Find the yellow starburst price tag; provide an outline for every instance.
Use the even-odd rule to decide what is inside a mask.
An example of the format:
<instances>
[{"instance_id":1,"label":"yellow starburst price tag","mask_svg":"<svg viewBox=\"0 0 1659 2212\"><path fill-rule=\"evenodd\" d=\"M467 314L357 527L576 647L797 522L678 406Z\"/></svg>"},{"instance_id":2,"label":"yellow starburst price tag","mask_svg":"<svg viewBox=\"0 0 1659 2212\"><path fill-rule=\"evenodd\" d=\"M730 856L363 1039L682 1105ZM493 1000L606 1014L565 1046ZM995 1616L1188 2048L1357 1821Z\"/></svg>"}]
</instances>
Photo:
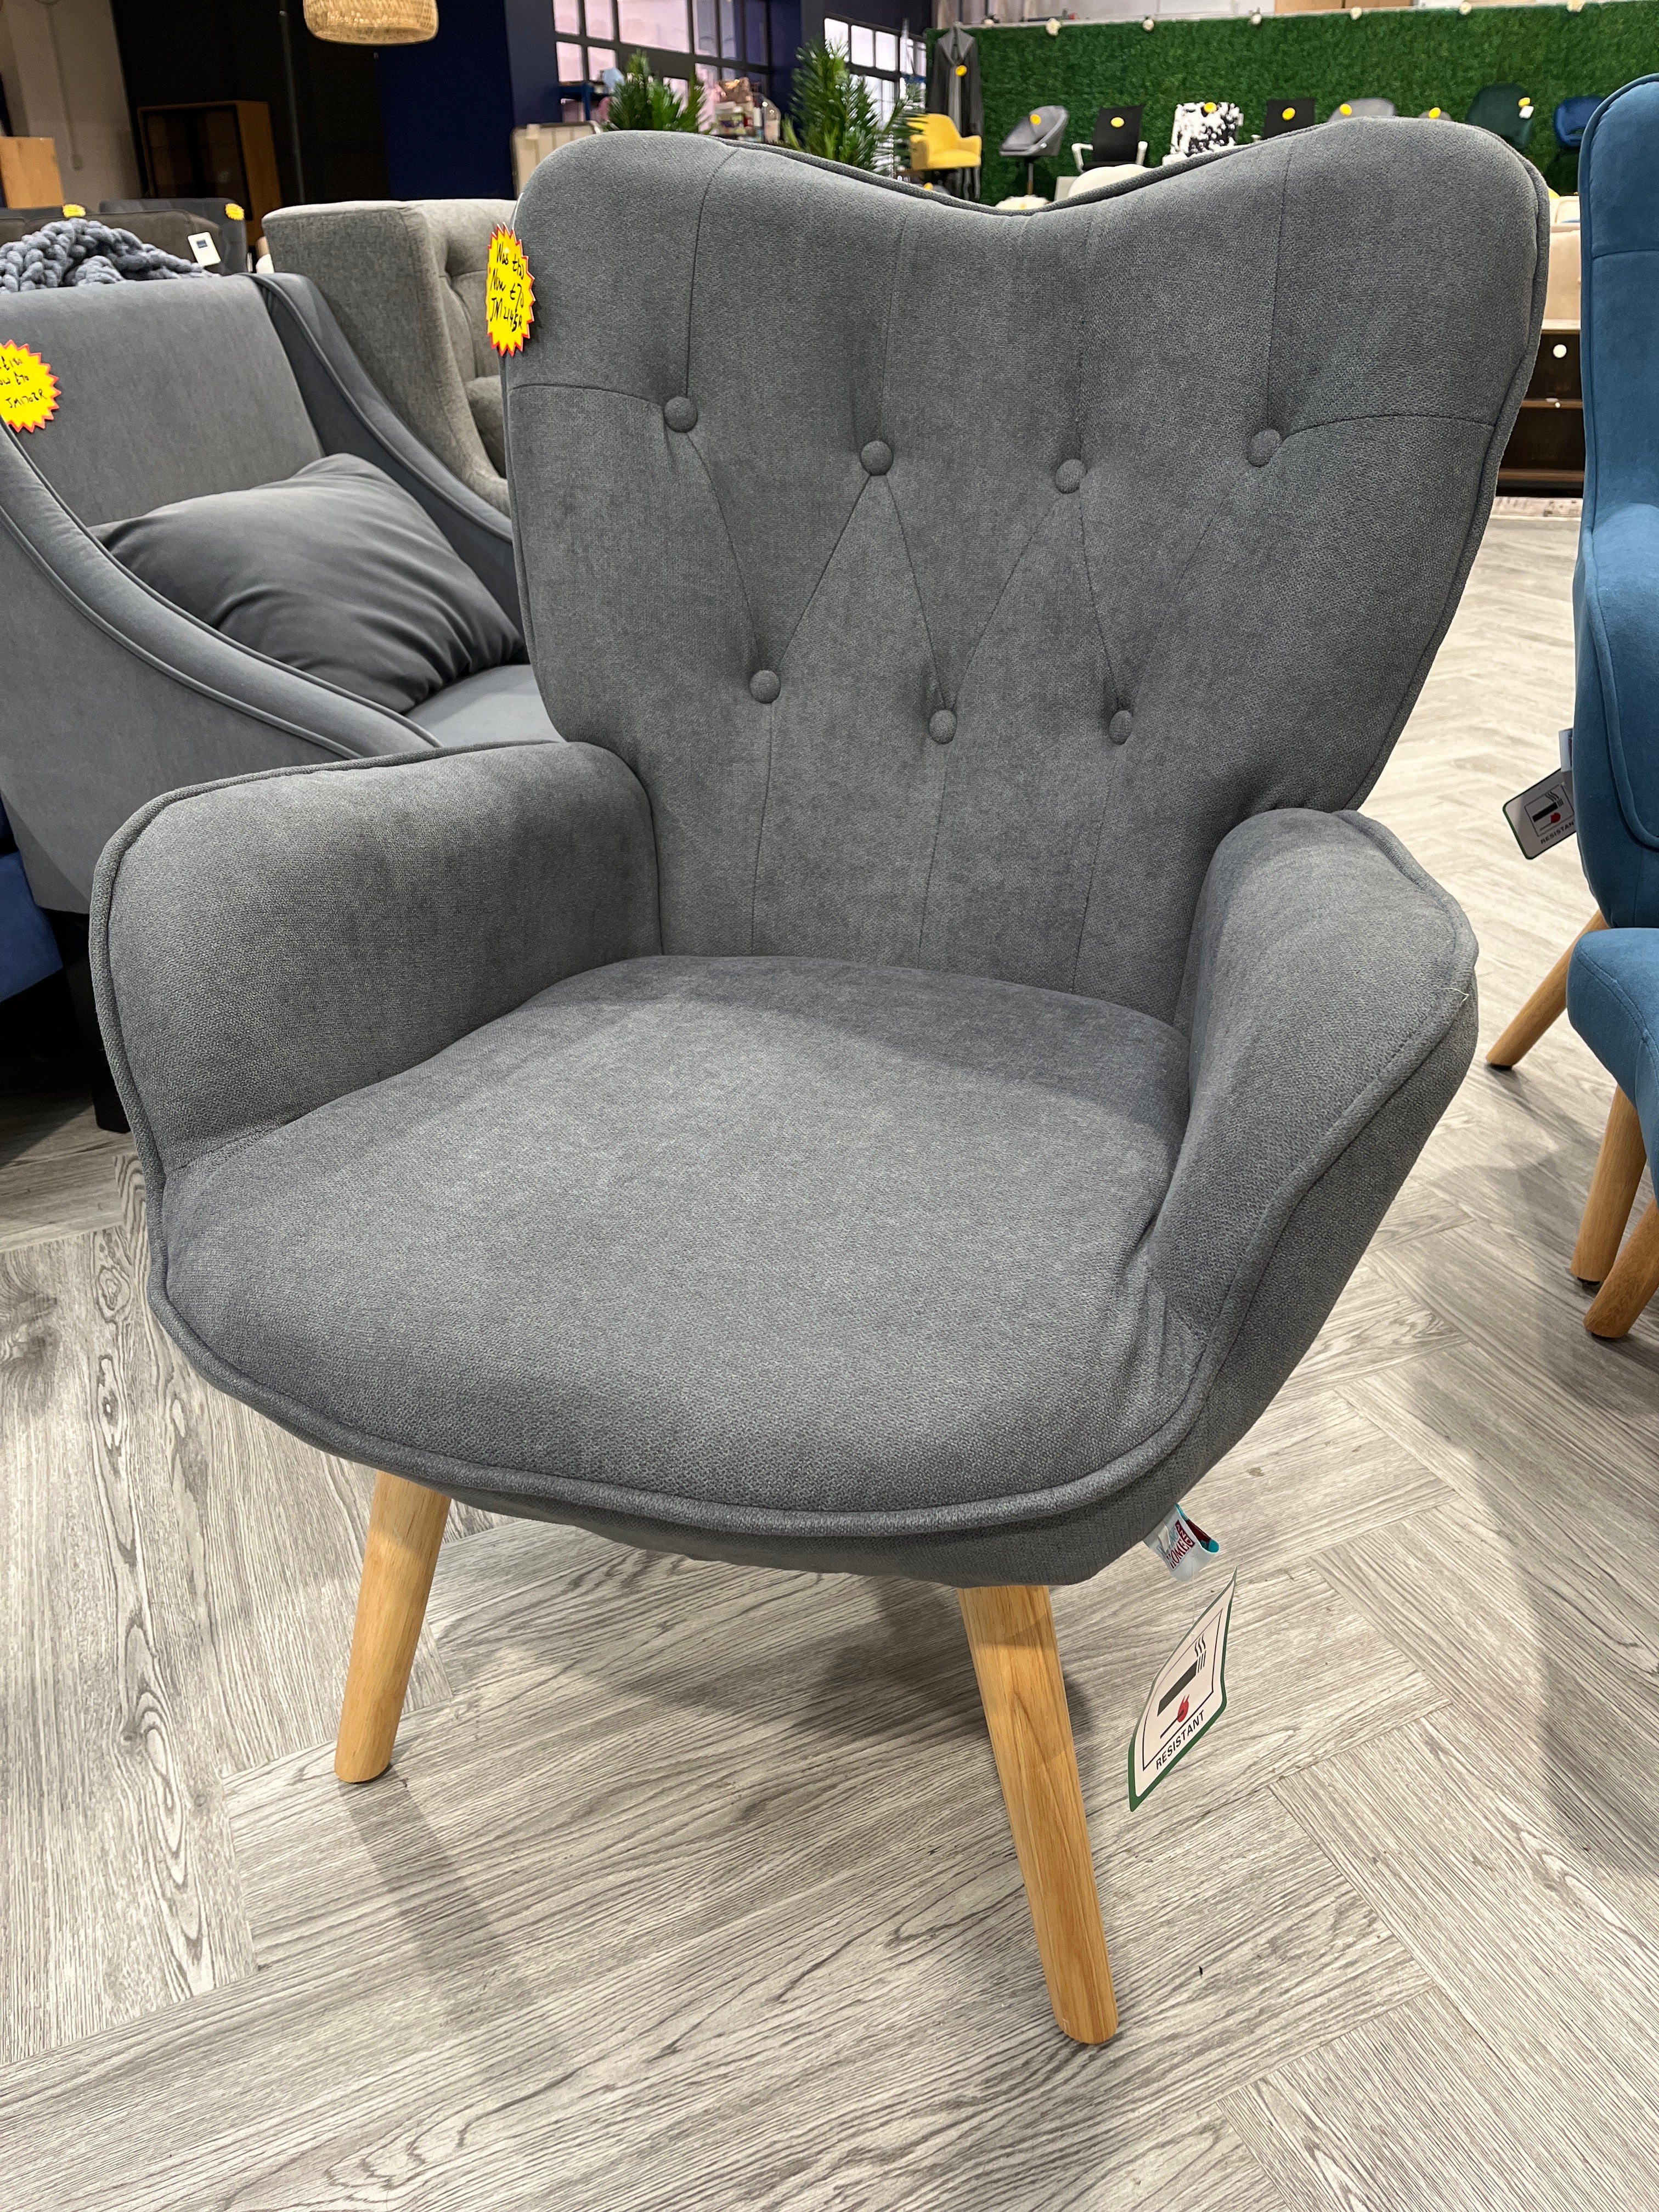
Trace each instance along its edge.
<instances>
[{"instance_id":1,"label":"yellow starburst price tag","mask_svg":"<svg viewBox=\"0 0 1659 2212\"><path fill-rule=\"evenodd\" d=\"M486 308L488 334L493 349L503 356L521 351L534 319L534 286L525 249L513 231L500 226L492 233L487 270Z\"/></svg>"},{"instance_id":2,"label":"yellow starburst price tag","mask_svg":"<svg viewBox=\"0 0 1659 2212\"><path fill-rule=\"evenodd\" d=\"M0 420L15 430L32 432L47 423L58 410L60 387L49 365L29 347L15 342L0 343Z\"/></svg>"}]
</instances>

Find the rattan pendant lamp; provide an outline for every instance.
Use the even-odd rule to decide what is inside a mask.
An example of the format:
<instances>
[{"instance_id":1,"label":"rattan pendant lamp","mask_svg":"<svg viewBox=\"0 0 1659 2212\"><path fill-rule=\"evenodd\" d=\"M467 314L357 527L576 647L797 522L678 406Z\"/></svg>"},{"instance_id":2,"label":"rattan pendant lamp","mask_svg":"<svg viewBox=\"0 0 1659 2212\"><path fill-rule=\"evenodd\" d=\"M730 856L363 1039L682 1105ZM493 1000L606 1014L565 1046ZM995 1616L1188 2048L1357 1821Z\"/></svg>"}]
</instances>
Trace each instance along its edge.
<instances>
[{"instance_id":1,"label":"rattan pendant lamp","mask_svg":"<svg viewBox=\"0 0 1659 2212\"><path fill-rule=\"evenodd\" d=\"M337 42L372 45L422 42L434 38L438 28L436 0L304 0L304 17L308 28L319 39Z\"/></svg>"}]
</instances>

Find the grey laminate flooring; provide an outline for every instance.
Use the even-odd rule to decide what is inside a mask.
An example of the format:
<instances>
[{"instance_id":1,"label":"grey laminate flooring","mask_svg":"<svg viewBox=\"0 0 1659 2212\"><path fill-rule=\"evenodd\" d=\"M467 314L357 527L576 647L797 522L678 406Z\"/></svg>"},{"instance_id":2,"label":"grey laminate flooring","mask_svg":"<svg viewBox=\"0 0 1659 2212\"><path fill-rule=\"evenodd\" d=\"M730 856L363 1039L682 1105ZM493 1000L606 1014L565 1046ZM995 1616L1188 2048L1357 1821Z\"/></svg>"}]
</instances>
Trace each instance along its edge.
<instances>
[{"instance_id":1,"label":"grey laminate flooring","mask_svg":"<svg viewBox=\"0 0 1659 2212\"><path fill-rule=\"evenodd\" d=\"M1125 1745L1152 1673L1202 1602L1140 1551L1056 1600L1123 2022L1109 2049L1075 2050L1051 2026L954 1601L932 1588L769 1574L623 1552L582 1534L466 1516L445 1547L394 1770L362 1791L334 1784L328 1747L351 1615L368 1479L298 1445L198 1382L147 1318L140 1191L131 1154L65 1100L4 1109L0 1139L0 2206L68 2212L325 2208L1053 2212L1400 2212L1644 2207L1659 2201L1659 1325L1595 1346L1565 1267L1610 1086L1564 1024L1510 1078L1476 1066L1317 1345L1270 1413L1194 1501L1239 1571L1225 1718L1138 1814L1126 1806ZM1465 901L1481 940L1485 1042L1589 913L1572 848L1524 865L1498 805L1549 765L1571 701L1571 522L1499 519L1375 809Z\"/></svg>"}]
</instances>

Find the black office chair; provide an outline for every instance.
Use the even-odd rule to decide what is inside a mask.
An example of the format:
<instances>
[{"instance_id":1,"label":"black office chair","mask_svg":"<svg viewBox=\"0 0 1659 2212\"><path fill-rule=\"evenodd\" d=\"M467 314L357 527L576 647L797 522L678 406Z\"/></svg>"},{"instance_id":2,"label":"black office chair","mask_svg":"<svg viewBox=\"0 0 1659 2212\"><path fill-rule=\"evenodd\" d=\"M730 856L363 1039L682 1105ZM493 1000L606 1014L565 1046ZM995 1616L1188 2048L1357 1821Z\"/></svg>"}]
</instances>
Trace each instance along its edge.
<instances>
[{"instance_id":1,"label":"black office chair","mask_svg":"<svg viewBox=\"0 0 1659 2212\"><path fill-rule=\"evenodd\" d=\"M1311 97L1279 97L1267 100L1261 136L1266 139L1313 126L1316 121L1315 103Z\"/></svg>"},{"instance_id":2,"label":"black office chair","mask_svg":"<svg viewBox=\"0 0 1659 2212\"><path fill-rule=\"evenodd\" d=\"M1083 157L1083 167L1132 165L1138 161L1144 105L1111 105L1098 108L1091 145Z\"/></svg>"},{"instance_id":3,"label":"black office chair","mask_svg":"<svg viewBox=\"0 0 1659 2212\"><path fill-rule=\"evenodd\" d=\"M1069 111L1062 106L1050 105L1030 111L1004 139L999 151L1003 159L1022 161L1027 164L1026 198L1035 198L1035 167L1037 161L1051 158L1062 149L1069 125Z\"/></svg>"}]
</instances>

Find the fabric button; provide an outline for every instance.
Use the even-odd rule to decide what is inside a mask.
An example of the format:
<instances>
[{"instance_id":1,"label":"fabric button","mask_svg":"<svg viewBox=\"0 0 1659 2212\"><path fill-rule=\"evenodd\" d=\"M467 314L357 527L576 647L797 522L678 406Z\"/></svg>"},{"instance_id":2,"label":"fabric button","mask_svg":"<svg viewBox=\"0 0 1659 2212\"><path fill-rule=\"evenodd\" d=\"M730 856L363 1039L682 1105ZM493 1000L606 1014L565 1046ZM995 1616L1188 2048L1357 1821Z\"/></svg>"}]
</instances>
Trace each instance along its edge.
<instances>
[{"instance_id":1,"label":"fabric button","mask_svg":"<svg viewBox=\"0 0 1659 2212\"><path fill-rule=\"evenodd\" d=\"M933 714L928 724L928 733L932 741L939 745L948 744L953 740L957 727L957 718L952 711L942 708Z\"/></svg>"},{"instance_id":2,"label":"fabric button","mask_svg":"<svg viewBox=\"0 0 1659 2212\"><path fill-rule=\"evenodd\" d=\"M1251 440L1248 450L1248 457L1252 465L1263 466L1269 462L1281 444L1280 433L1270 428L1260 432Z\"/></svg>"},{"instance_id":3,"label":"fabric button","mask_svg":"<svg viewBox=\"0 0 1659 2212\"><path fill-rule=\"evenodd\" d=\"M1079 489L1085 476L1084 465L1075 459L1064 461L1056 471L1054 479L1056 488L1060 492L1066 494L1073 493Z\"/></svg>"},{"instance_id":4,"label":"fabric button","mask_svg":"<svg viewBox=\"0 0 1659 2212\"><path fill-rule=\"evenodd\" d=\"M1108 734L1113 743L1121 745L1127 741L1133 731L1133 716L1127 709L1119 709L1113 716L1109 725Z\"/></svg>"},{"instance_id":5,"label":"fabric button","mask_svg":"<svg viewBox=\"0 0 1659 2212\"><path fill-rule=\"evenodd\" d=\"M866 472L873 477L885 474L891 466L893 456L891 448L884 441L872 440L862 447L860 457L862 465Z\"/></svg>"},{"instance_id":6,"label":"fabric button","mask_svg":"<svg viewBox=\"0 0 1659 2212\"><path fill-rule=\"evenodd\" d=\"M663 408L664 419L669 429L684 433L690 431L698 421L698 410L695 401L688 396L681 395L671 398Z\"/></svg>"},{"instance_id":7,"label":"fabric button","mask_svg":"<svg viewBox=\"0 0 1659 2212\"><path fill-rule=\"evenodd\" d=\"M769 669L761 669L750 678L749 687L751 697L759 703L769 705L779 697L781 687L779 675Z\"/></svg>"}]
</instances>

